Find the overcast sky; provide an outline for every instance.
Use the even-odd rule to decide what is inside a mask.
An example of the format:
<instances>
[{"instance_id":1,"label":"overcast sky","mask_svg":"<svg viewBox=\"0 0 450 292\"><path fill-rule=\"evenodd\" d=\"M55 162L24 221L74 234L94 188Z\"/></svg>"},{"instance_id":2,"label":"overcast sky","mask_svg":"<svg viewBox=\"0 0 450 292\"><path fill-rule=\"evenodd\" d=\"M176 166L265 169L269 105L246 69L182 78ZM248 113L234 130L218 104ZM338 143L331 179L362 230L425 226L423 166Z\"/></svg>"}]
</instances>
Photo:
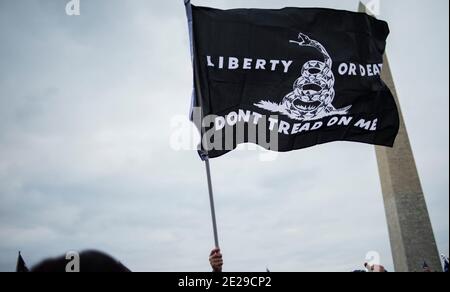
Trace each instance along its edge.
<instances>
[{"instance_id":1,"label":"overcast sky","mask_svg":"<svg viewBox=\"0 0 450 292\"><path fill-rule=\"evenodd\" d=\"M13 271L19 249L30 266L49 256L60 255L70 250L99 249L111 254L134 271L209 271L208 257L213 241L206 181L203 165L194 151L174 151L170 146L173 117L188 114L192 78L187 29L182 1L114 0L81 0L81 16L68 17L65 12L66 0L0 0L0 271ZM382 262L392 271L393 265L374 148L367 145L339 142L277 156L274 162L260 162L259 152L237 151L212 162L220 238L225 260L225 271L343 271L359 269L370 251L378 251ZM438 243L441 253L449 253L449 52L448 0L397 0L381 2L381 18L388 21L392 32L388 42L388 52ZM326 7L357 10L357 0L195 0L194 4L224 8L250 7L281 8L285 6Z\"/></svg>"}]
</instances>

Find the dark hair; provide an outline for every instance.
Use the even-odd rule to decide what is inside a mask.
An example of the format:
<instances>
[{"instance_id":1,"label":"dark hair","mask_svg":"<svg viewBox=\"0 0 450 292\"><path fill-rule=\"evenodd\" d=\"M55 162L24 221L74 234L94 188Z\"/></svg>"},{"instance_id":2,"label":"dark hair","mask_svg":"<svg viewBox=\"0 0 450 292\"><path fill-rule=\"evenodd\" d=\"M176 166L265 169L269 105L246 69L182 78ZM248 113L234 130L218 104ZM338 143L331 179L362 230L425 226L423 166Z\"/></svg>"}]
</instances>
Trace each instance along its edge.
<instances>
[{"instance_id":1,"label":"dark hair","mask_svg":"<svg viewBox=\"0 0 450 292\"><path fill-rule=\"evenodd\" d=\"M80 262L80 272L91 273L95 272L118 273L127 272L131 272L128 268L108 255L101 252L95 251L86 251L81 253L79 258ZM61 273L66 272L66 267L69 262L65 256L56 258L44 260L44 261L32 268L31 272L44 273Z\"/></svg>"}]
</instances>

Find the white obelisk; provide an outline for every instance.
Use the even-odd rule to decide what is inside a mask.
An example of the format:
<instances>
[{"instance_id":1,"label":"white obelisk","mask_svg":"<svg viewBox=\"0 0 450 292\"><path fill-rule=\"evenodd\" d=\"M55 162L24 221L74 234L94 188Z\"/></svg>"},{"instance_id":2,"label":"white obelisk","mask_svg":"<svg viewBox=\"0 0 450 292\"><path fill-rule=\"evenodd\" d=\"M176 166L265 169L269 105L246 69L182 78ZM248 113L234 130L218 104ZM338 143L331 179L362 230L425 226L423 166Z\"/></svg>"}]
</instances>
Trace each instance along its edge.
<instances>
[{"instance_id":1,"label":"white obelisk","mask_svg":"<svg viewBox=\"0 0 450 292\"><path fill-rule=\"evenodd\" d=\"M395 268L396 272L421 272L425 261L433 271L442 271L442 267L435 238L414 157L400 106L396 89L387 56L384 55L385 61L382 76L383 80L391 90L399 107L401 124L399 133L394 148L376 147L376 151L384 201ZM370 13L361 1L358 11Z\"/></svg>"}]
</instances>

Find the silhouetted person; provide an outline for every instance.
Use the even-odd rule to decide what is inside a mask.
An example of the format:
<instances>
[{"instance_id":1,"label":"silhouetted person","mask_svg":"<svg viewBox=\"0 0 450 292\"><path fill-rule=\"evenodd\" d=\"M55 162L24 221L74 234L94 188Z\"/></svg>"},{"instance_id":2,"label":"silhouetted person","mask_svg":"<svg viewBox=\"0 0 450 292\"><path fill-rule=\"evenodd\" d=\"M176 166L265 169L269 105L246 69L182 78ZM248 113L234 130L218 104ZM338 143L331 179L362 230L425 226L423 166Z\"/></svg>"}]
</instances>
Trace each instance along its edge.
<instances>
[{"instance_id":1,"label":"silhouetted person","mask_svg":"<svg viewBox=\"0 0 450 292\"><path fill-rule=\"evenodd\" d=\"M86 251L79 254L80 272L89 273L99 272L106 273L115 273L132 272L122 264L111 257L101 252L95 251ZM66 266L69 264L70 260L67 260L65 256L45 260L33 268L32 267L31 272L44 273L62 273L66 272Z\"/></svg>"},{"instance_id":2,"label":"silhouetted person","mask_svg":"<svg viewBox=\"0 0 450 292\"><path fill-rule=\"evenodd\" d=\"M431 273L432 271L430 267L427 263L426 261L425 261L422 268L424 273Z\"/></svg>"},{"instance_id":3,"label":"silhouetted person","mask_svg":"<svg viewBox=\"0 0 450 292\"><path fill-rule=\"evenodd\" d=\"M209 258L210 264L213 270L213 272L222 272L223 264L223 257L220 249L216 248L217 249L212 250Z\"/></svg>"},{"instance_id":4,"label":"silhouetted person","mask_svg":"<svg viewBox=\"0 0 450 292\"><path fill-rule=\"evenodd\" d=\"M364 265L368 272L384 273L388 272L385 268L384 266L380 265L370 265L367 263L364 264Z\"/></svg>"}]
</instances>

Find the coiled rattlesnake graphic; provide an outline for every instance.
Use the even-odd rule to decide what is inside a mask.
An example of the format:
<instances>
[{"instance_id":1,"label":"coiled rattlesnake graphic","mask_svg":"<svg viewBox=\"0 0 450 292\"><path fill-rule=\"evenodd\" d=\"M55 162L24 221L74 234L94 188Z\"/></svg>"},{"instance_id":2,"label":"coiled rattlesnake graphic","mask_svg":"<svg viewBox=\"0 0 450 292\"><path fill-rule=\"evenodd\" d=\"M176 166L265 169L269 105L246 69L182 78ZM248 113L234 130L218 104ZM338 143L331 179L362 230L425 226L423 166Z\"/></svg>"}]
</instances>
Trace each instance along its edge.
<instances>
[{"instance_id":1,"label":"coiled rattlesnake graphic","mask_svg":"<svg viewBox=\"0 0 450 292\"><path fill-rule=\"evenodd\" d=\"M351 106L341 109L336 109L332 104L335 97L335 92L334 88L335 78L332 69L333 61L324 46L317 41L310 39L307 35L300 33L298 37L298 41L290 41L290 43L297 44L302 47L311 47L316 49L324 56L324 61L314 60L309 61L304 64L301 71L301 76L294 82L293 91L284 97L283 101L279 104L268 101L262 101L254 106L274 112L279 112L286 115L292 119L299 120L317 120L332 115L346 115Z\"/></svg>"}]
</instances>

